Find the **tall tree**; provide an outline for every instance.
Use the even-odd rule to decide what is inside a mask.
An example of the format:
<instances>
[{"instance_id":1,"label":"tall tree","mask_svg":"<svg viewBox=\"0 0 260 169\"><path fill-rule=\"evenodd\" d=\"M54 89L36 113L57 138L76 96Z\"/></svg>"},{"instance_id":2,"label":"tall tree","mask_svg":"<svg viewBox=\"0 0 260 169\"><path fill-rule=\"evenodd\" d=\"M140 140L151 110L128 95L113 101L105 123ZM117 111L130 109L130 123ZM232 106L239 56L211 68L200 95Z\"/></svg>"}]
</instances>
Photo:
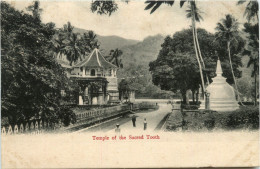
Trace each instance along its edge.
<instances>
[{"instance_id":1,"label":"tall tree","mask_svg":"<svg viewBox=\"0 0 260 169\"><path fill-rule=\"evenodd\" d=\"M81 59L82 61L81 54L82 56L82 52L80 44L80 35L76 33L73 33L69 34L69 35L65 41L65 43L64 52L66 56L70 63L70 66L74 65L72 64L78 61L78 59Z\"/></svg>"},{"instance_id":2,"label":"tall tree","mask_svg":"<svg viewBox=\"0 0 260 169\"><path fill-rule=\"evenodd\" d=\"M253 66L252 75L250 76L254 77L255 81L254 98L255 106L257 103L257 90L258 92L257 85L257 76L259 73L259 15L259 6L258 1L254 0L239 0L237 4L240 5L246 3L244 2L248 2L245 10L244 15L246 18L248 22L244 24L244 31L250 35L247 37L249 42L248 45L247 50L246 48L244 54L249 56L250 60L249 58L248 66L249 68L252 64ZM251 22L254 21L255 21L255 23Z\"/></svg>"},{"instance_id":3,"label":"tall tree","mask_svg":"<svg viewBox=\"0 0 260 169\"><path fill-rule=\"evenodd\" d=\"M54 53L54 57L58 59L60 55L64 53L64 49L65 45L64 42L65 38L64 34L60 33L62 32L57 31L56 33L57 34L53 36L52 42L52 46Z\"/></svg>"},{"instance_id":4,"label":"tall tree","mask_svg":"<svg viewBox=\"0 0 260 169\"><path fill-rule=\"evenodd\" d=\"M236 91L238 98L239 101L241 101L239 94L238 88L237 86L236 79L234 73L232 61L230 50L230 48L231 42L235 41L238 34L238 27L239 23L237 21L232 15L228 14L229 15L226 15L224 19L220 20L222 21L217 23L216 31L216 39L219 40L221 39L222 40L224 39L226 41L227 49L230 65L230 67L232 74L235 86Z\"/></svg>"},{"instance_id":5,"label":"tall tree","mask_svg":"<svg viewBox=\"0 0 260 169\"><path fill-rule=\"evenodd\" d=\"M55 32L55 25L52 23L45 24L40 22L35 22L34 16L16 10L7 3L5 2L1 2L1 38L2 42L1 47L2 52L1 59L1 74L2 78L1 85L1 95L2 99L1 116L4 117L8 117L10 125L19 122L23 122L32 118L43 118L56 121L62 116L60 101L60 89L67 89L69 81L62 67L54 60L52 51L50 51L52 45L51 40Z\"/></svg>"},{"instance_id":6,"label":"tall tree","mask_svg":"<svg viewBox=\"0 0 260 169\"><path fill-rule=\"evenodd\" d=\"M41 20L40 15L42 11L42 9L40 7L40 1L34 1L33 4L28 7L27 6L27 10L32 12L32 15L34 19L38 22L42 21Z\"/></svg>"},{"instance_id":7,"label":"tall tree","mask_svg":"<svg viewBox=\"0 0 260 169\"><path fill-rule=\"evenodd\" d=\"M187 11L186 9L187 15L186 13L187 18L191 18L192 22L192 24L195 34L195 40L196 44L195 42L196 49L198 52L198 53L204 72L206 69L203 57L202 57L199 43L198 38L196 24L196 22L200 22L200 20L203 20L202 16L200 15L201 11L197 8L197 6L195 2L195 0L193 1L191 1L189 6L188 9ZM209 79L207 73L206 76L207 84L209 84Z\"/></svg>"},{"instance_id":8,"label":"tall tree","mask_svg":"<svg viewBox=\"0 0 260 169\"><path fill-rule=\"evenodd\" d=\"M161 89L165 90L169 90L175 92L179 90L182 95L182 97L186 104L189 104L188 93L189 90L194 88L198 89L199 88L200 80L200 76L198 67L196 63L196 59L195 58L190 56L190 54L186 53L175 53L171 52L167 54L169 55L160 55L156 61L150 63L150 70L152 73L153 79L153 83L156 85L160 86Z\"/></svg>"},{"instance_id":9,"label":"tall tree","mask_svg":"<svg viewBox=\"0 0 260 169\"><path fill-rule=\"evenodd\" d=\"M190 8L190 9L186 11L188 12L187 17L191 18L192 19L193 37L194 44L194 48L196 55L197 62L198 62L201 79L203 92L205 92L205 86L203 73L201 63L201 62L204 64L202 64L205 71L205 65L203 59L201 55L200 49L198 43L198 41L196 37L196 21L199 21L202 17L200 16L198 8L196 6L195 0L191 0L186 2L189 2ZM145 9L146 10L152 9L151 10L151 14L157 10L162 4L166 4L172 6L174 3L174 1L146 1L148 4ZM186 1L186 0L182 0L181 2L180 0L180 7L182 7ZM208 77L206 75L207 82L209 83Z\"/></svg>"},{"instance_id":10,"label":"tall tree","mask_svg":"<svg viewBox=\"0 0 260 169\"><path fill-rule=\"evenodd\" d=\"M74 27L72 26L73 25L69 22L63 26L63 30L66 35L67 33L67 36L70 36L73 32Z\"/></svg>"},{"instance_id":11,"label":"tall tree","mask_svg":"<svg viewBox=\"0 0 260 169\"><path fill-rule=\"evenodd\" d=\"M117 66L119 68L123 68L123 65L121 57L123 53L122 51L117 48L118 49L112 50L111 49L109 56L107 58L109 61L110 62Z\"/></svg>"},{"instance_id":12,"label":"tall tree","mask_svg":"<svg viewBox=\"0 0 260 169\"><path fill-rule=\"evenodd\" d=\"M87 55L91 52L96 48L100 48L98 47L100 46L97 39L97 35L92 31L87 31L89 32L85 33L81 36L81 44L82 52L83 56Z\"/></svg>"},{"instance_id":13,"label":"tall tree","mask_svg":"<svg viewBox=\"0 0 260 169\"><path fill-rule=\"evenodd\" d=\"M201 83L203 91L204 93L205 91L204 80L203 71L202 73L201 59L203 60L201 56L199 54L200 49L199 48L196 38L196 21L198 21L202 18L198 12L195 2L196 1L191 1L190 4L190 10L187 10L188 14L187 13L187 17L192 19L192 27L194 48L195 49L196 57L199 67L200 72L201 80L202 83ZM203 62L204 64L204 61ZM204 66L205 68L205 65Z\"/></svg>"},{"instance_id":14,"label":"tall tree","mask_svg":"<svg viewBox=\"0 0 260 169\"><path fill-rule=\"evenodd\" d=\"M249 60L247 66L248 67L253 66L251 77L254 77L254 84L255 82L254 89L254 101L256 106L257 104L257 94L258 90L257 86L257 77L259 74L259 39L258 41L259 35L259 25L258 23L254 25L250 23L245 23L244 26L244 33L245 31L248 35L248 42L247 47L244 51L243 54L249 56Z\"/></svg>"},{"instance_id":15,"label":"tall tree","mask_svg":"<svg viewBox=\"0 0 260 169\"><path fill-rule=\"evenodd\" d=\"M246 16L246 18L248 21L249 22L253 20L254 21L255 19L257 23L258 21L259 5L257 0L239 0L237 4L240 5L246 3L244 2L248 2L246 6L245 13L244 11L244 16Z\"/></svg>"}]
</instances>

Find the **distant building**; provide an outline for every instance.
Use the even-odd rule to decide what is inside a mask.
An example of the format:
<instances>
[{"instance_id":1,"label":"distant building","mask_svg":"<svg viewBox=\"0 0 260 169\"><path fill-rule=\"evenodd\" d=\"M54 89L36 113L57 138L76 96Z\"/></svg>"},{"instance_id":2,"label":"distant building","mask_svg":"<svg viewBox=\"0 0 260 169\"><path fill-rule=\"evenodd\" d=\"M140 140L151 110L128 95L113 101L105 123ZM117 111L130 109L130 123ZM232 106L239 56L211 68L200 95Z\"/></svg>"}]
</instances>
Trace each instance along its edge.
<instances>
[{"instance_id":1,"label":"distant building","mask_svg":"<svg viewBox=\"0 0 260 169\"><path fill-rule=\"evenodd\" d=\"M111 104L120 103L119 98L117 78L117 74L118 67L109 62L103 57L98 49L94 49L89 55L85 57L85 59L79 62L72 66L66 66L66 64L60 64L67 69L68 75L71 78L75 79L79 85L81 90L79 94L79 100L78 105L96 105Z\"/></svg>"}]
</instances>

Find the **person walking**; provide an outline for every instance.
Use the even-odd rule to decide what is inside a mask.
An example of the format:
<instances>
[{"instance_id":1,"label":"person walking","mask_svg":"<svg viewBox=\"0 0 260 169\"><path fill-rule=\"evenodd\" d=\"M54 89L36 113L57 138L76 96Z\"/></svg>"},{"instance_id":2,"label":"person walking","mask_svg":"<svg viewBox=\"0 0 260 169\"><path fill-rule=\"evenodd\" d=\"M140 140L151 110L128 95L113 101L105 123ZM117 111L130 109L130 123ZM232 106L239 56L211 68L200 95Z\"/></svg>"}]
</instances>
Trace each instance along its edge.
<instances>
[{"instance_id":1,"label":"person walking","mask_svg":"<svg viewBox=\"0 0 260 169\"><path fill-rule=\"evenodd\" d=\"M132 119L133 127L136 127L136 116L134 115L133 114Z\"/></svg>"},{"instance_id":2,"label":"person walking","mask_svg":"<svg viewBox=\"0 0 260 169\"><path fill-rule=\"evenodd\" d=\"M116 125L116 129L115 130L116 134L120 134L120 130L119 126L121 125L117 124Z\"/></svg>"},{"instance_id":3,"label":"person walking","mask_svg":"<svg viewBox=\"0 0 260 169\"><path fill-rule=\"evenodd\" d=\"M148 129L147 128L147 122L145 117L144 119L144 130Z\"/></svg>"}]
</instances>

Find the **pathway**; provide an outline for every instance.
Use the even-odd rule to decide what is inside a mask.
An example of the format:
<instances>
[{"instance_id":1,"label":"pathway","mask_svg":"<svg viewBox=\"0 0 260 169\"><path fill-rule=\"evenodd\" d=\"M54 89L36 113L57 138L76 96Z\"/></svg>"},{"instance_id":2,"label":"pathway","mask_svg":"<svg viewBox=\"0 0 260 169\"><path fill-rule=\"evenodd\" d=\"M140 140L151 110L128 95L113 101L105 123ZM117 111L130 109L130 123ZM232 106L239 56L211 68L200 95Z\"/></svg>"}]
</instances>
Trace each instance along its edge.
<instances>
[{"instance_id":1,"label":"pathway","mask_svg":"<svg viewBox=\"0 0 260 169\"><path fill-rule=\"evenodd\" d=\"M151 110L142 112L138 112L134 114L129 115L132 116L134 115L137 116L136 121L136 127L133 127L132 120L130 120L127 122L120 125L121 133L137 133L144 132L144 122L144 118L146 118L147 124L147 129L145 132L149 132L154 131L157 127L159 125L163 126L159 123L161 123L163 122L161 121L166 119L164 117L171 112L171 110L172 106L169 104L165 104L161 103L163 104L159 104L159 109L157 110ZM108 133L113 133L115 132L115 128L111 129L113 130L108 131ZM115 123L114 126L116 125Z\"/></svg>"}]
</instances>

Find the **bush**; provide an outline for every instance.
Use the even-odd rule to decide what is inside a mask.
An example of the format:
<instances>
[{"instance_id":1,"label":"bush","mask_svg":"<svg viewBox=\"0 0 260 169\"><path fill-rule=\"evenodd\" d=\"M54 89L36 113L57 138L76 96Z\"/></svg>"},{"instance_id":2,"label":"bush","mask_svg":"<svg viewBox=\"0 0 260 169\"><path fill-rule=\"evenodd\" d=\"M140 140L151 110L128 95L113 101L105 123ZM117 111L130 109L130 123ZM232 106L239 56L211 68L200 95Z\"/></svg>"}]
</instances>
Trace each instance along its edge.
<instances>
[{"instance_id":1,"label":"bush","mask_svg":"<svg viewBox=\"0 0 260 169\"><path fill-rule=\"evenodd\" d=\"M240 109L230 112L223 113L223 114L219 120L219 123L221 123L221 126L226 129L239 129L243 128L254 129L258 129L259 127L259 108L257 107L252 107L248 106L246 107L241 107Z\"/></svg>"},{"instance_id":2,"label":"bush","mask_svg":"<svg viewBox=\"0 0 260 169\"><path fill-rule=\"evenodd\" d=\"M198 110L200 106L198 105L183 105L185 104L181 105L182 110L183 109L190 110Z\"/></svg>"},{"instance_id":3,"label":"bush","mask_svg":"<svg viewBox=\"0 0 260 169\"><path fill-rule=\"evenodd\" d=\"M64 125L65 126L66 126L70 125L70 123L74 124L76 121L76 116L74 112L69 108L67 107L63 107L61 110L60 118L62 121Z\"/></svg>"}]
</instances>

